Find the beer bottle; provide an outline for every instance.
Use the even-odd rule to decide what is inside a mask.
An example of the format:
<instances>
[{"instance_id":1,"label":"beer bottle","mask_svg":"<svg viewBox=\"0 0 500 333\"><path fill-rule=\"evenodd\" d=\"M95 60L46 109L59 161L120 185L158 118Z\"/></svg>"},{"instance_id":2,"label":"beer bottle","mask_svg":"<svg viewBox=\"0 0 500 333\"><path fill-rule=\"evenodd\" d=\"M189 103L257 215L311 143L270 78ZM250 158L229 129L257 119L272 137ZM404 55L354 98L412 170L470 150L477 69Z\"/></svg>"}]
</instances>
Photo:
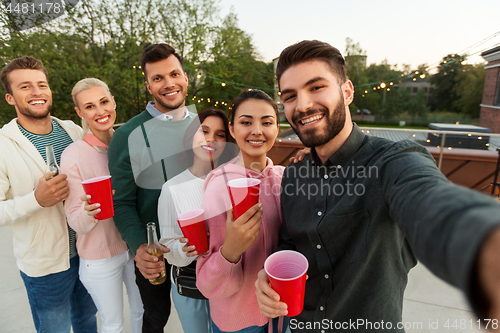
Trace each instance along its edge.
<instances>
[{"instance_id":1,"label":"beer bottle","mask_svg":"<svg viewBox=\"0 0 500 333\"><path fill-rule=\"evenodd\" d=\"M161 246L158 241L156 233L156 227L154 222L149 222L147 225L147 233L148 239L147 252L152 255L158 257L159 262L165 261L164 260L163 252ZM150 283L154 285L158 285L163 283L166 279L166 274L165 267L158 277L153 279L149 279Z\"/></svg>"},{"instance_id":2,"label":"beer bottle","mask_svg":"<svg viewBox=\"0 0 500 333\"><path fill-rule=\"evenodd\" d=\"M46 158L45 179L49 180L59 174L59 167L57 163L53 147L52 145L47 145L45 146Z\"/></svg>"}]
</instances>

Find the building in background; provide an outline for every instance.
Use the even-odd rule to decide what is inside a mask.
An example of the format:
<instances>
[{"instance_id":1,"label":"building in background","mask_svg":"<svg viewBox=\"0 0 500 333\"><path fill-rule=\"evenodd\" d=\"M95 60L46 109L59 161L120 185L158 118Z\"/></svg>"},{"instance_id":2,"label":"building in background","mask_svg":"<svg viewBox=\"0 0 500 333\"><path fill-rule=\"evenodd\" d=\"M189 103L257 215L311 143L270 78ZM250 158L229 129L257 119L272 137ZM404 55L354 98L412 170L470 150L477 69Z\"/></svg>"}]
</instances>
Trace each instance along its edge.
<instances>
[{"instance_id":1,"label":"building in background","mask_svg":"<svg viewBox=\"0 0 500 333\"><path fill-rule=\"evenodd\" d=\"M490 128L496 133L500 133L500 46L483 52L481 56L488 62L485 68L486 70L482 101L480 105L480 114L479 125Z\"/></svg>"},{"instance_id":2,"label":"building in background","mask_svg":"<svg viewBox=\"0 0 500 333\"><path fill-rule=\"evenodd\" d=\"M416 78L408 77L408 79L401 81L398 86L409 90L412 97L417 96L418 92L422 90L424 91L426 105L428 103L434 86L430 82L429 78Z\"/></svg>"},{"instance_id":3,"label":"building in background","mask_svg":"<svg viewBox=\"0 0 500 333\"><path fill-rule=\"evenodd\" d=\"M367 67L367 55L360 54L358 55L347 55L343 58L345 58L346 66L349 66L350 63L357 64L361 64L362 69Z\"/></svg>"}]
</instances>

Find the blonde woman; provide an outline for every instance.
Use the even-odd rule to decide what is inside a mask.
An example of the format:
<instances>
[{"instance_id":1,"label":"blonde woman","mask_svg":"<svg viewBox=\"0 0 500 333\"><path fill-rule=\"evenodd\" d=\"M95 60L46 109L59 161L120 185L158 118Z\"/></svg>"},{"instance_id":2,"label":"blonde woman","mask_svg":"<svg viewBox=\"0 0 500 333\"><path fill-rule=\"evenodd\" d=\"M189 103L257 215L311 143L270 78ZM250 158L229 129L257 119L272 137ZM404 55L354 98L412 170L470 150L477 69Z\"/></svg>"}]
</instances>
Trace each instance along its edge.
<instances>
[{"instance_id":1,"label":"blonde woman","mask_svg":"<svg viewBox=\"0 0 500 333\"><path fill-rule=\"evenodd\" d=\"M61 157L61 171L67 175L70 191L65 207L68 223L77 233L77 248L80 259L80 279L91 295L97 307L101 320L101 333L122 332L124 323L123 312L123 284L125 284L129 300L132 333L141 333L143 308L138 288L135 282L134 257L121 237L112 218L98 221L94 216L100 212L99 203L89 205L90 196L86 196L80 181L109 174L107 149L113 135L113 127L116 117L116 104L106 84L100 80L93 78L86 78L78 82L73 89L72 94L76 112L81 119L85 135L83 139L75 142L66 148Z\"/></svg>"}]
</instances>

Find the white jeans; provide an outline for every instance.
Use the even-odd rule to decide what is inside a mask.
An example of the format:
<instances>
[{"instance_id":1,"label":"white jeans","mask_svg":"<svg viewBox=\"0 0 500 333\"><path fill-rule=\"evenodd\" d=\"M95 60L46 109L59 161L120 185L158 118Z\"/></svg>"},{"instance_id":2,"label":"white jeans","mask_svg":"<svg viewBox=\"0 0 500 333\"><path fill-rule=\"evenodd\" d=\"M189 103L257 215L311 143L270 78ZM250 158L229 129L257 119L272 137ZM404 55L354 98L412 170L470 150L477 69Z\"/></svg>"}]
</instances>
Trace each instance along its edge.
<instances>
[{"instance_id":1,"label":"white jeans","mask_svg":"<svg viewBox=\"0 0 500 333\"><path fill-rule=\"evenodd\" d=\"M138 287L135 282L134 258L131 252L127 250L113 257L97 260L85 260L80 257L80 267L79 272L81 281L90 294L98 310L101 320L101 333L118 333L122 332L124 323L123 310L123 282L126 286L130 307L130 317L132 333L140 333L142 330L142 324L143 306Z\"/></svg>"}]
</instances>

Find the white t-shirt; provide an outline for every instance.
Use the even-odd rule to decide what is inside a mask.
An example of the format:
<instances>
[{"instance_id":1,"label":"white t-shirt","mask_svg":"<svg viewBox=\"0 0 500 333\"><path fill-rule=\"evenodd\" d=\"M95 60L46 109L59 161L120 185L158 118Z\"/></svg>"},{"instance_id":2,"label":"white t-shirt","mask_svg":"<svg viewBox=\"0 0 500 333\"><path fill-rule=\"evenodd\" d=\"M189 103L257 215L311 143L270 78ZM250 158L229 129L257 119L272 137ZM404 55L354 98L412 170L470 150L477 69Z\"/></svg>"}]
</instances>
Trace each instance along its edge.
<instances>
[{"instance_id":1,"label":"white t-shirt","mask_svg":"<svg viewBox=\"0 0 500 333\"><path fill-rule=\"evenodd\" d=\"M180 214L196 209L200 209L202 205L204 180L195 176L188 169L168 181L163 185L158 204L158 213L160 232L161 237L160 242L171 250L164 256L170 264L182 267L190 264L198 257L187 257L185 252L182 251L182 247L186 244L178 242L183 236L182 232L177 222L176 217Z\"/></svg>"}]
</instances>

